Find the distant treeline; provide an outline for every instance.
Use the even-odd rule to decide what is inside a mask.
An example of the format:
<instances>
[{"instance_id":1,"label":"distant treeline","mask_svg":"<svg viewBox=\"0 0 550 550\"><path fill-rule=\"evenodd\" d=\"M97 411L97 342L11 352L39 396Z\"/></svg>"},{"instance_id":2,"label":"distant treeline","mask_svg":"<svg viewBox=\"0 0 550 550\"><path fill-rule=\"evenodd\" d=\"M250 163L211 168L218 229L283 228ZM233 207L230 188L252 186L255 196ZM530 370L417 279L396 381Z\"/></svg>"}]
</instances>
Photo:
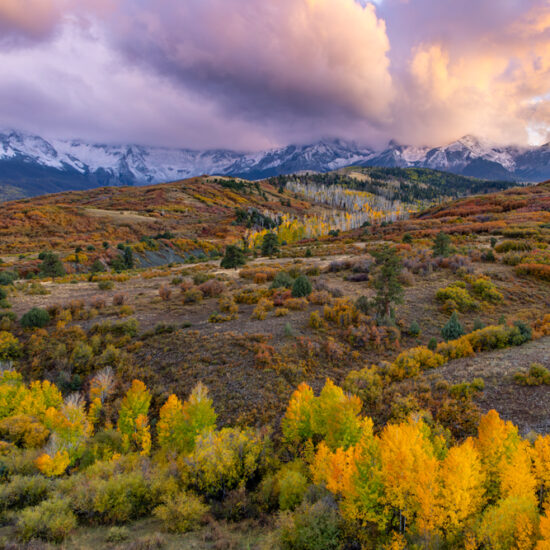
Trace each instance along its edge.
<instances>
[{"instance_id":1,"label":"distant treeline","mask_svg":"<svg viewBox=\"0 0 550 550\"><path fill-rule=\"evenodd\" d=\"M412 203L416 201L434 201L445 198L455 198L475 194L482 194L501 191L517 185L516 182L483 180L440 171L422 168L395 168L373 167L359 167L351 170L368 176L369 180L361 181L354 177L350 177L349 172L314 173L303 175L278 176L269 180L272 184L280 187L285 185L289 181L299 181L305 183L312 183L323 185L343 185L353 189L369 192L406 203Z\"/></svg>"}]
</instances>

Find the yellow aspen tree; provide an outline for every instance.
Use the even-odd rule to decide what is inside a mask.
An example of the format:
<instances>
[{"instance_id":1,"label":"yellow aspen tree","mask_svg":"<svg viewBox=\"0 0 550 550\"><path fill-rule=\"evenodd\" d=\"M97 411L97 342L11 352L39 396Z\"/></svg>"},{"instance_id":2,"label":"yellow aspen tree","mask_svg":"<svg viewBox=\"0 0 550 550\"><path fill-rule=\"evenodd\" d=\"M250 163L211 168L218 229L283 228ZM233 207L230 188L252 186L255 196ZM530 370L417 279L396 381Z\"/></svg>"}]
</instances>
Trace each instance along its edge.
<instances>
[{"instance_id":1,"label":"yellow aspen tree","mask_svg":"<svg viewBox=\"0 0 550 550\"><path fill-rule=\"evenodd\" d=\"M459 531L466 521L480 511L484 503L484 488L485 480L479 456L472 439L468 439L459 446L452 447L442 462L440 473L441 481L440 500L443 516L443 526L446 531L452 533Z\"/></svg>"},{"instance_id":2,"label":"yellow aspen tree","mask_svg":"<svg viewBox=\"0 0 550 550\"><path fill-rule=\"evenodd\" d=\"M535 476L538 486L538 490L539 506L542 506L543 503L550 487L550 438L549 434L544 436L539 436L535 441L531 451Z\"/></svg>"},{"instance_id":3,"label":"yellow aspen tree","mask_svg":"<svg viewBox=\"0 0 550 550\"><path fill-rule=\"evenodd\" d=\"M550 550L550 510L546 510L545 514L540 517L540 522L539 527L541 539L537 542L536 546L536 550Z\"/></svg>"},{"instance_id":4,"label":"yellow aspen tree","mask_svg":"<svg viewBox=\"0 0 550 550\"><path fill-rule=\"evenodd\" d=\"M51 407L46 411L44 422L45 426L51 431L59 448L68 453L71 464L81 457L88 439L92 433L92 426L85 411L83 402L79 394L75 394L68 397L59 410Z\"/></svg>"},{"instance_id":5,"label":"yellow aspen tree","mask_svg":"<svg viewBox=\"0 0 550 550\"><path fill-rule=\"evenodd\" d=\"M478 430L478 434L474 441L477 449L479 453L482 465L486 478L486 486L488 499L496 500L500 494L500 474L503 461L510 457L518 446L519 438L517 429L510 421L503 421L495 410L491 410L481 418Z\"/></svg>"},{"instance_id":6,"label":"yellow aspen tree","mask_svg":"<svg viewBox=\"0 0 550 550\"><path fill-rule=\"evenodd\" d=\"M170 395L166 403L161 407L157 427L159 444L164 448L182 452L189 452L193 450L196 437L204 431L214 429L217 416L212 406L212 401L208 396L208 389L200 382L193 390L188 400L183 403L174 395Z\"/></svg>"},{"instance_id":7,"label":"yellow aspen tree","mask_svg":"<svg viewBox=\"0 0 550 550\"><path fill-rule=\"evenodd\" d=\"M328 378L322 391L314 406L313 425L314 432L322 437L330 448L347 447L358 442L361 435L362 425L360 414L362 407L362 401L356 396L347 394Z\"/></svg>"},{"instance_id":8,"label":"yellow aspen tree","mask_svg":"<svg viewBox=\"0 0 550 550\"><path fill-rule=\"evenodd\" d=\"M294 392L291 398L284 417L282 421L282 427L283 435L287 443L295 445L303 442L313 437L313 407L315 398L313 391L310 386L302 382Z\"/></svg>"},{"instance_id":9,"label":"yellow aspen tree","mask_svg":"<svg viewBox=\"0 0 550 550\"><path fill-rule=\"evenodd\" d=\"M415 516L419 514L418 526L426 534L426 530L433 530L440 522L435 506L437 493L437 460L434 456L432 445L426 435L425 427L419 422L410 421L399 425L387 425L382 432L380 438L381 473L385 491L384 498L387 506L399 513L399 530L404 533L408 526L413 527ZM421 489L419 483L424 485Z\"/></svg>"},{"instance_id":10,"label":"yellow aspen tree","mask_svg":"<svg viewBox=\"0 0 550 550\"><path fill-rule=\"evenodd\" d=\"M62 405L63 401L62 394L55 385L46 380L42 381L32 381L24 397L19 404L18 411L21 414L26 414L42 420L48 409L53 408L57 409Z\"/></svg>"},{"instance_id":11,"label":"yellow aspen tree","mask_svg":"<svg viewBox=\"0 0 550 550\"><path fill-rule=\"evenodd\" d=\"M537 501L536 496L536 479L533 473L530 448L528 442L521 441L511 456L502 462L500 473L501 494L502 498L515 497L519 497L527 499L536 505Z\"/></svg>"},{"instance_id":12,"label":"yellow aspen tree","mask_svg":"<svg viewBox=\"0 0 550 550\"><path fill-rule=\"evenodd\" d=\"M148 414L151 396L144 383L135 379L123 400L120 408L118 422L118 431L122 434L123 447L126 452L130 450L132 446L144 454L148 454L150 447L150 435L148 421Z\"/></svg>"}]
</instances>

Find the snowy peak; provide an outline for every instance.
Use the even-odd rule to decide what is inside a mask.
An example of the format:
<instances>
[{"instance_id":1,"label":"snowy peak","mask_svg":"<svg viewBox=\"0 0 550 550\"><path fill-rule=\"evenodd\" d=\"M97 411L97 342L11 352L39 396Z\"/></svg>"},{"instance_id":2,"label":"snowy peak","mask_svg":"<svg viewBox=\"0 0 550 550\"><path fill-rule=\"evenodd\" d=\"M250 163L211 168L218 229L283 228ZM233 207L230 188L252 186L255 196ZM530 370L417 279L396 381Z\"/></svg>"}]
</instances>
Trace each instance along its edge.
<instances>
[{"instance_id":1,"label":"snowy peak","mask_svg":"<svg viewBox=\"0 0 550 550\"><path fill-rule=\"evenodd\" d=\"M324 172L354 165L392 167L423 167L493 180L541 181L550 178L550 144L536 147L497 146L470 134L441 147L419 147L404 145L392 140L384 150L378 151L339 139L324 139L312 144L286 146L253 153L243 153L222 149L200 151L188 149L149 147L131 144L121 145L94 144L79 140L48 139L14 130L0 131L0 196L3 187L18 188L23 196L73 189L82 189L107 185L144 185L177 180L204 174L238 176L250 179L259 179L278 175L308 171Z\"/></svg>"}]
</instances>

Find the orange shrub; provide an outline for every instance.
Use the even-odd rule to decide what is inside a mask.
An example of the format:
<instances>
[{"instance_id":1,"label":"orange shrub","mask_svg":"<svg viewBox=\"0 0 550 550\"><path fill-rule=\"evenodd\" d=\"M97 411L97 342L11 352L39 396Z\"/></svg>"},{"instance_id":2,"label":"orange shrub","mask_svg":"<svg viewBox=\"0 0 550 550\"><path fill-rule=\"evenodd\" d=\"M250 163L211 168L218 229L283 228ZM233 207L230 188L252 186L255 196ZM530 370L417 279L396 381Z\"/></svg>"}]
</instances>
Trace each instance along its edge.
<instances>
[{"instance_id":1,"label":"orange shrub","mask_svg":"<svg viewBox=\"0 0 550 550\"><path fill-rule=\"evenodd\" d=\"M531 276L546 281L550 281L550 265L544 264L519 264L515 269L516 274L522 276Z\"/></svg>"}]
</instances>

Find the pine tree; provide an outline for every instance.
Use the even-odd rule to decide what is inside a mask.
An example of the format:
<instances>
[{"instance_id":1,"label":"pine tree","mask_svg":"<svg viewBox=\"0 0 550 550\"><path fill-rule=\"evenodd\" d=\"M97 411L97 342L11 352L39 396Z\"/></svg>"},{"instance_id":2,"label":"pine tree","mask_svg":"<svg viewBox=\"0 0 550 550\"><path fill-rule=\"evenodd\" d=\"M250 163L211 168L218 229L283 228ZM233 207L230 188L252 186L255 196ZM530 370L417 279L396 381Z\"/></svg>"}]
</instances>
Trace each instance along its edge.
<instances>
[{"instance_id":1,"label":"pine tree","mask_svg":"<svg viewBox=\"0 0 550 550\"><path fill-rule=\"evenodd\" d=\"M272 256L277 253L279 249L278 244L278 238L276 234L272 232L269 232L264 235L262 246L262 256Z\"/></svg>"},{"instance_id":2,"label":"pine tree","mask_svg":"<svg viewBox=\"0 0 550 550\"><path fill-rule=\"evenodd\" d=\"M234 245L228 245L226 248L225 254L221 262L221 267L225 269L229 269L236 268L240 266L245 265L246 259L243 250L238 247Z\"/></svg>"},{"instance_id":3,"label":"pine tree","mask_svg":"<svg viewBox=\"0 0 550 550\"><path fill-rule=\"evenodd\" d=\"M42 262L40 266L40 274L45 277L53 277L64 276L66 273L65 269L62 263L57 255L51 252L40 253L40 258Z\"/></svg>"},{"instance_id":4,"label":"pine tree","mask_svg":"<svg viewBox=\"0 0 550 550\"><path fill-rule=\"evenodd\" d=\"M377 311L377 317L379 321L388 322L392 321L392 304L401 303L403 294L403 288L399 280L399 276L402 269L402 263L395 248L386 246L374 254L379 268L373 283L377 291L374 301Z\"/></svg>"},{"instance_id":5,"label":"pine tree","mask_svg":"<svg viewBox=\"0 0 550 550\"><path fill-rule=\"evenodd\" d=\"M312 286L308 278L304 274L297 277L292 286L292 296L297 298L304 297L308 296L312 291Z\"/></svg>"},{"instance_id":6,"label":"pine tree","mask_svg":"<svg viewBox=\"0 0 550 550\"><path fill-rule=\"evenodd\" d=\"M444 232L440 232L436 236L433 247L433 255L436 256L445 257L449 256L450 252L450 248L451 240L449 236Z\"/></svg>"},{"instance_id":7,"label":"pine tree","mask_svg":"<svg viewBox=\"0 0 550 550\"><path fill-rule=\"evenodd\" d=\"M464 329L459 320L458 315L456 311L454 311L449 320L441 330L442 337L447 341L452 340L459 338L465 334Z\"/></svg>"}]
</instances>

